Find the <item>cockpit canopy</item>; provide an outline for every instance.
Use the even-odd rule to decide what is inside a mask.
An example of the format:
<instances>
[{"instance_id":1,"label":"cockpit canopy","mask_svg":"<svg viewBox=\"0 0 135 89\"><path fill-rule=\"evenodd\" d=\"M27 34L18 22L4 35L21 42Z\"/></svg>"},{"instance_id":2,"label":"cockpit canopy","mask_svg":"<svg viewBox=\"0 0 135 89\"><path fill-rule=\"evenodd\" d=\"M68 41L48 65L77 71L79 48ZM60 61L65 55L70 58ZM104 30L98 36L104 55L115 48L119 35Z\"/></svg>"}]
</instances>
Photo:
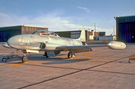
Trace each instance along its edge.
<instances>
[{"instance_id":1,"label":"cockpit canopy","mask_svg":"<svg viewBox=\"0 0 135 89\"><path fill-rule=\"evenodd\" d=\"M33 33L31 34L34 34L42 36L53 36L60 37L55 33L50 31L44 30L38 30Z\"/></svg>"}]
</instances>

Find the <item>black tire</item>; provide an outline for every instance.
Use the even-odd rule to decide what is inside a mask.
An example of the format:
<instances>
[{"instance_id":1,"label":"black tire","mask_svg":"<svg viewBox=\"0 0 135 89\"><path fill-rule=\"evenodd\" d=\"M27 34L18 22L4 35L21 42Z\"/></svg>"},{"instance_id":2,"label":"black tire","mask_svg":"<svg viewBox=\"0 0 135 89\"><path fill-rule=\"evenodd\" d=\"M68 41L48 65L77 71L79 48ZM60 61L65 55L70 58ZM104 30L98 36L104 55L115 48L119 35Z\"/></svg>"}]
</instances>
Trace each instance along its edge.
<instances>
[{"instance_id":1,"label":"black tire","mask_svg":"<svg viewBox=\"0 0 135 89\"><path fill-rule=\"evenodd\" d=\"M25 56L23 57L22 58L22 62L28 62L28 58Z\"/></svg>"},{"instance_id":2,"label":"black tire","mask_svg":"<svg viewBox=\"0 0 135 89\"><path fill-rule=\"evenodd\" d=\"M69 51L68 56L68 58L71 58L71 53Z\"/></svg>"},{"instance_id":3,"label":"black tire","mask_svg":"<svg viewBox=\"0 0 135 89\"><path fill-rule=\"evenodd\" d=\"M47 53L46 51L45 54L46 58L48 58Z\"/></svg>"}]
</instances>

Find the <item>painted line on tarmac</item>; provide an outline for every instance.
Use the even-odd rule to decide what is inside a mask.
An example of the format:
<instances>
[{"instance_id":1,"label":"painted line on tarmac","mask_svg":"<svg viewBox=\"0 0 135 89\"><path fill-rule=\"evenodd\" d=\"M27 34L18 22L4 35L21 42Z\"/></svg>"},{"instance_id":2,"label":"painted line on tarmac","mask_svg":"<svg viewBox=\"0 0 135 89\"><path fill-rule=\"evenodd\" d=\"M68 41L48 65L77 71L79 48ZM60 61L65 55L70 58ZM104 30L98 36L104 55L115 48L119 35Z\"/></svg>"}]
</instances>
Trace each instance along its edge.
<instances>
[{"instance_id":1,"label":"painted line on tarmac","mask_svg":"<svg viewBox=\"0 0 135 89\"><path fill-rule=\"evenodd\" d=\"M25 64L29 66L33 66L44 67L55 68L68 69L76 70L80 70L82 69L73 68L65 67L53 66L42 65L30 64Z\"/></svg>"},{"instance_id":2,"label":"painted line on tarmac","mask_svg":"<svg viewBox=\"0 0 135 89\"><path fill-rule=\"evenodd\" d=\"M118 72L108 71L96 70L87 70L89 71L100 72L111 73L120 74L131 75L135 75L134 73L130 73Z\"/></svg>"},{"instance_id":3,"label":"painted line on tarmac","mask_svg":"<svg viewBox=\"0 0 135 89\"><path fill-rule=\"evenodd\" d=\"M21 62L17 62L19 63L14 63L10 65L16 66L24 64L27 64L28 62L23 63Z\"/></svg>"},{"instance_id":4,"label":"painted line on tarmac","mask_svg":"<svg viewBox=\"0 0 135 89\"><path fill-rule=\"evenodd\" d=\"M17 89L21 89L25 88L39 84L47 82L53 80L63 77L74 74L82 71L80 70L73 72L63 75L49 79L45 80L35 83L27 85L23 87Z\"/></svg>"},{"instance_id":5,"label":"painted line on tarmac","mask_svg":"<svg viewBox=\"0 0 135 89\"><path fill-rule=\"evenodd\" d=\"M86 52L85 51L84 55L92 57L96 57L97 56L90 55Z\"/></svg>"},{"instance_id":6,"label":"painted line on tarmac","mask_svg":"<svg viewBox=\"0 0 135 89\"><path fill-rule=\"evenodd\" d=\"M40 62L41 61L32 61L28 62L23 62L25 63L21 62L13 63L10 65L15 66L26 64L28 64Z\"/></svg>"},{"instance_id":7,"label":"painted line on tarmac","mask_svg":"<svg viewBox=\"0 0 135 89\"><path fill-rule=\"evenodd\" d=\"M130 57L128 56L121 58L111 61L100 64L92 67L87 67L89 68L82 69L69 73L59 76L45 80L43 80L39 82L30 84L19 88L17 89L21 89L25 88L36 85L47 82L53 80L61 78L67 76L78 73L83 71L87 71L85 70L89 71L89 69L90 69L104 65L117 61L122 59L125 58ZM120 73L123 74L125 73ZM131 74L130 73L130 75L131 75ZM133 74L132 73L132 75L133 75Z\"/></svg>"}]
</instances>

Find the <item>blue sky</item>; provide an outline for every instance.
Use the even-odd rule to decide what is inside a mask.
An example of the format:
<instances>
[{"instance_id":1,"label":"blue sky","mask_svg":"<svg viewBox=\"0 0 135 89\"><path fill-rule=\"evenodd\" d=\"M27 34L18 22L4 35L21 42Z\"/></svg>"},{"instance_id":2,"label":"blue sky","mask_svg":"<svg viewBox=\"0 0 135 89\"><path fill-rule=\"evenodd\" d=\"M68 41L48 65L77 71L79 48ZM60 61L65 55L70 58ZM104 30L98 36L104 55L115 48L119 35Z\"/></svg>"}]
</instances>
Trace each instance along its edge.
<instances>
[{"instance_id":1,"label":"blue sky","mask_svg":"<svg viewBox=\"0 0 135 89\"><path fill-rule=\"evenodd\" d=\"M74 30L78 30L82 28L82 26L85 26L86 30L88 29L93 30L94 28L94 23L96 23L96 30L99 31L106 31L107 35L112 34L113 32L113 26L116 27L114 17L119 16L126 16L135 15L135 0L0 0L0 27L10 26L19 25L37 26L48 27L50 31L57 31Z\"/></svg>"}]
</instances>

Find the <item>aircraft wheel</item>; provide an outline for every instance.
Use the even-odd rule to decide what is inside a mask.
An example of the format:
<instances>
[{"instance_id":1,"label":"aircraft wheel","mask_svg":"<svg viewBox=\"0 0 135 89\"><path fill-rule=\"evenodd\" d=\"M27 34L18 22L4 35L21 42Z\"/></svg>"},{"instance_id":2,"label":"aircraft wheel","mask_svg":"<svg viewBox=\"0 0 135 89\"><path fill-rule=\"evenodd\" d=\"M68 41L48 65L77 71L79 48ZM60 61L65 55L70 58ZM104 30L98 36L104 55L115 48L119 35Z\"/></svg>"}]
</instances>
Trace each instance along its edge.
<instances>
[{"instance_id":1,"label":"aircraft wheel","mask_svg":"<svg viewBox=\"0 0 135 89\"><path fill-rule=\"evenodd\" d=\"M68 53L68 58L71 58L71 52Z\"/></svg>"},{"instance_id":2,"label":"aircraft wheel","mask_svg":"<svg viewBox=\"0 0 135 89\"><path fill-rule=\"evenodd\" d=\"M25 56L22 57L22 62L28 62L28 58Z\"/></svg>"}]
</instances>

